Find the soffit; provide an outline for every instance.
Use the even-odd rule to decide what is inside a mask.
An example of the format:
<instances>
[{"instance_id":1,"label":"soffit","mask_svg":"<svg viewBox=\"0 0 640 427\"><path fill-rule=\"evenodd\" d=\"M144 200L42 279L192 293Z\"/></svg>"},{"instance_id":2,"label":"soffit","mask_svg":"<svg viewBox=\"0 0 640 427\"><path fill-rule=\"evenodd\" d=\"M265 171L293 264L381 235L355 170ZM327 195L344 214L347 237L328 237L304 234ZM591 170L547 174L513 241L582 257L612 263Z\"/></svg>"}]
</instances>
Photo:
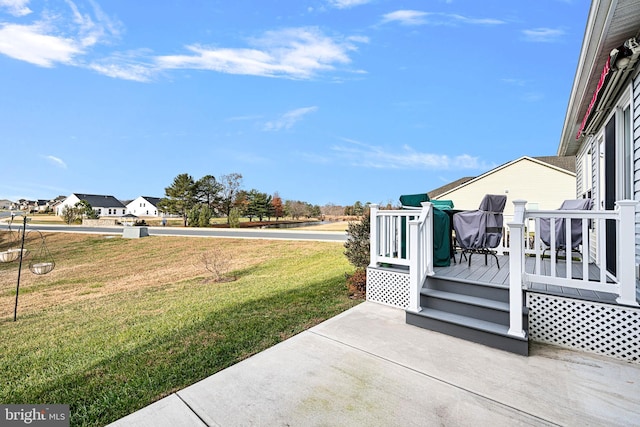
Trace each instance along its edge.
<instances>
[{"instance_id":1,"label":"soffit","mask_svg":"<svg viewBox=\"0 0 640 427\"><path fill-rule=\"evenodd\" d=\"M606 1L594 1L590 13L580 56L580 63L577 70L568 107L558 152L559 156L576 155L583 139L576 139L576 135L599 81L602 69L608 59L611 50L620 46L628 39L637 35L640 30L640 0L608 0Z\"/></svg>"}]
</instances>

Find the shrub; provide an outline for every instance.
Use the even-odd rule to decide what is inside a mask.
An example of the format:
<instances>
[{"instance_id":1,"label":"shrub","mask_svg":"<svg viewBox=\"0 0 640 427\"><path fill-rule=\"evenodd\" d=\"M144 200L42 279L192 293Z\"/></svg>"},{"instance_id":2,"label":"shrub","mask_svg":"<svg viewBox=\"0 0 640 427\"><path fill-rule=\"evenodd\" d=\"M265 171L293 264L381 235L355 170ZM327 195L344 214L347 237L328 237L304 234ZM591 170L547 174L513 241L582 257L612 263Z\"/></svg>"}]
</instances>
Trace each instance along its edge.
<instances>
[{"instance_id":1,"label":"shrub","mask_svg":"<svg viewBox=\"0 0 640 427\"><path fill-rule=\"evenodd\" d=\"M350 275L346 274L347 281L347 285L349 293L349 297L353 298L362 299L366 298L366 269L357 268L354 273Z\"/></svg>"},{"instance_id":2,"label":"shrub","mask_svg":"<svg viewBox=\"0 0 640 427\"><path fill-rule=\"evenodd\" d=\"M365 215L362 220L349 222L347 232L348 236L347 241L345 244L345 254L350 263L359 269L364 269L368 266L370 259L370 219L369 215Z\"/></svg>"},{"instance_id":3,"label":"shrub","mask_svg":"<svg viewBox=\"0 0 640 427\"><path fill-rule=\"evenodd\" d=\"M349 222L347 230L348 237L345 245L345 255L351 264L355 266L357 270L352 274L347 276L347 284L349 292L349 296L353 298L365 298L366 294L366 268L370 261L370 219L369 215L365 215L360 221Z\"/></svg>"},{"instance_id":4,"label":"shrub","mask_svg":"<svg viewBox=\"0 0 640 427\"><path fill-rule=\"evenodd\" d=\"M238 228L240 223L240 210L237 208L232 208L229 213L228 217L228 221L230 228Z\"/></svg>"}]
</instances>

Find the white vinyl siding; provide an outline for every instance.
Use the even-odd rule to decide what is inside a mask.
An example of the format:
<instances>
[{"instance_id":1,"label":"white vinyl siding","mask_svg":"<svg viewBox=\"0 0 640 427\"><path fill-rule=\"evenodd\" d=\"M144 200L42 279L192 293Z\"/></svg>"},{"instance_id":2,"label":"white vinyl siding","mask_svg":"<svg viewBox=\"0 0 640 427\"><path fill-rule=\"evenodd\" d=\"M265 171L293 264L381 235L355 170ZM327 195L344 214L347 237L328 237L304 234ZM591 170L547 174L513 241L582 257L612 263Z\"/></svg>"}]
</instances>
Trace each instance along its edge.
<instances>
[{"instance_id":1,"label":"white vinyl siding","mask_svg":"<svg viewBox=\"0 0 640 427\"><path fill-rule=\"evenodd\" d=\"M599 209L598 200L596 192L597 186L594 185L599 168L596 163L599 158L599 147L597 142L597 138L592 137L588 137L586 141L577 155L576 160L576 180L577 198L592 198L594 202L594 209ZM589 255L591 260L596 259L597 251L597 232L596 234L595 223L589 231Z\"/></svg>"},{"instance_id":2,"label":"white vinyl siding","mask_svg":"<svg viewBox=\"0 0 640 427\"><path fill-rule=\"evenodd\" d=\"M633 184L634 200L640 201L640 74L636 74L632 85L631 98L631 106L633 121L632 127L633 165ZM636 256L636 264L640 264L640 212L636 210L635 235L636 248L635 252Z\"/></svg>"}]
</instances>

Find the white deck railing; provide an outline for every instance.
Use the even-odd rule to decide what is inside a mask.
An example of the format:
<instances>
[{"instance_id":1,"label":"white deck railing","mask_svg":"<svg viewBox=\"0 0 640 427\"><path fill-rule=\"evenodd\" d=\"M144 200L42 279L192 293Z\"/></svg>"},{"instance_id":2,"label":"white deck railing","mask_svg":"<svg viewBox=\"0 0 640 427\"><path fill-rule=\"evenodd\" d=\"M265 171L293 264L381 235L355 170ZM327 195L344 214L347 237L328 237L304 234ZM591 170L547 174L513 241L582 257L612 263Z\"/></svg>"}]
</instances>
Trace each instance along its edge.
<instances>
[{"instance_id":1,"label":"white deck railing","mask_svg":"<svg viewBox=\"0 0 640 427\"><path fill-rule=\"evenodd\" d=\"M545 211L539 210L526 211L526 201L519 200L514 201L515 209L513 220L509 223L509 239L508 246L510 261L510 334L523 335L521 310L522 304L522 289L532 283L560 286L616 294L618 303L631 306L638 306L636 299L635 258L635 213L637 202L628 200L617 202L614 210L607 211L593 210L584 211L556 210ZM565 235L566 247L572 248L571 223L580 220L582 241L584 245L580 262L575 262L570 249L561 260L555 247L555 219L565 218ZM543 272L543 246L538 233L534 234L532 248L530 233L525 228L525 224L534 224L535 230L540 230L540 221L543 217L550 219L551 248L545 250L549 258L549 270ZM615 263L615 273L607 271L606 228L607 221L613 221L615 225L617 255ZM597 230L597 246L594 254L590 254L589 242L591 226ZM525 253L536 258L533 272L526 272L525 267ZM590 273L590 265L597 265L597 277Z\"/></svg>"},{"instance_id":2,"label":"white deck railing","mask_svg":"<svg viewBox=\"0 0 640 427\"><path fill-rule=\"evenodd\" d=\"M635 258L635 214L637 201L626 200L617 202L615 210L605 211L526 210L526 201L516 200L513 218L505 218L505 239L497 251L509 254L510 293L510 335L524 336L522 321L523 290L533 283L612 293L618 295L617 300L621 305L638 306L636 299ZM391 266L408 268L410 279L409 310L420 311L420 291L427 276L433 274L433 238L432 203L424 202L423 207L412 210L379 210L377 205L371 205L370 267ZM577 220L581 223L583 248L579 263L575 261L570 253L562 259L555 247L555 219L564 218L567 224ZM606 243L607 239L607 221L614 221L617 239L615 274L607 271ZM543 217L549 219L552 248L545 249L536 230L540 230L540 221ZM525 271L525 256L534 258L533 271ZM566 227L566 242L572 242L571 227ZM597 245L589 244L596 229ZM546 271L541 267L546 264Z\"/></svg>"},{"instance_id":3,"label":"white deck railing","mask_svg":"<svg viewBox=\"0 0 640 427\"><path fill-rule=\"evenodd\" d=\"M433 274L433 225L432 216L433 208L431 203L425 201L420 208L405 210L379 210L376 204L370 206L371 229L370 234L370 266L375 267L388 265L409 267L410 293L408 310L420 311L420 291L426 277Z\"/></svg>"}]
</instances>

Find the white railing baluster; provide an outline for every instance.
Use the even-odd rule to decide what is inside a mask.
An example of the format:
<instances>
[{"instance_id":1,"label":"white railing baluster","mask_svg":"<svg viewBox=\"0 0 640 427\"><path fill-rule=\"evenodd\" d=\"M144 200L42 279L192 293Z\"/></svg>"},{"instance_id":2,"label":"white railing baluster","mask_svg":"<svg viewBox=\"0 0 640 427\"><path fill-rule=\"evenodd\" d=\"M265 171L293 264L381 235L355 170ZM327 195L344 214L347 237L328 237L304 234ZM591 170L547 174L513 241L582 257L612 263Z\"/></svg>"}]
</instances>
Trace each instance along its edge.
<instances>
[{"instance_id":1,"label":"white railing baluster","mask_svg":"<svg viewBox=\"0 0 640 427\"><path fill-rule=\"evenodd\" d=\"M582 263L583 281L589 282L589 259L590 257L588 241L589 232L588 228L589 220L584 218L582 221L582 234L583 238L582 245Z\"/></svg>"},{"instance_id":2,"label":"white railing baluster","mask_svg":"<svg viewBox=\"0 0 640 427\"><path fill-rule=\"evenodd\" d=\"M565 271L566 269L565 277L568 279L572 279L572 233L572 219L565 219L565 234L564 238L565 244Z\"/></svg>"},{"instance_id":3,"label":"white railing baluster","mask_svg":"<svg viewBox=\"0 0 640 427\"><path fill-rule=\"evenodd\" d=\"M540 233L537 231L540 230L540 218L535 218L535 228L536 232L534 237L535 253L535 274L541 274L541 256L542 258L541 247L542 243L540 237Z\"/></svg>"},{"instance_id":4,"label":"white railing baluster","mask_svg":"<svg viewBox=\"0 0 640 427\"><path fill-rule=\"evenodd\" d=\"M551 271L551 276L556 277L556 259L557 255L556 248L557 247L556 242L556 229L555 231L556 223L556 219L551 217L549 221L550 227L550 255L551 263L550 267Z\"/></svg>"}]
</instances>

